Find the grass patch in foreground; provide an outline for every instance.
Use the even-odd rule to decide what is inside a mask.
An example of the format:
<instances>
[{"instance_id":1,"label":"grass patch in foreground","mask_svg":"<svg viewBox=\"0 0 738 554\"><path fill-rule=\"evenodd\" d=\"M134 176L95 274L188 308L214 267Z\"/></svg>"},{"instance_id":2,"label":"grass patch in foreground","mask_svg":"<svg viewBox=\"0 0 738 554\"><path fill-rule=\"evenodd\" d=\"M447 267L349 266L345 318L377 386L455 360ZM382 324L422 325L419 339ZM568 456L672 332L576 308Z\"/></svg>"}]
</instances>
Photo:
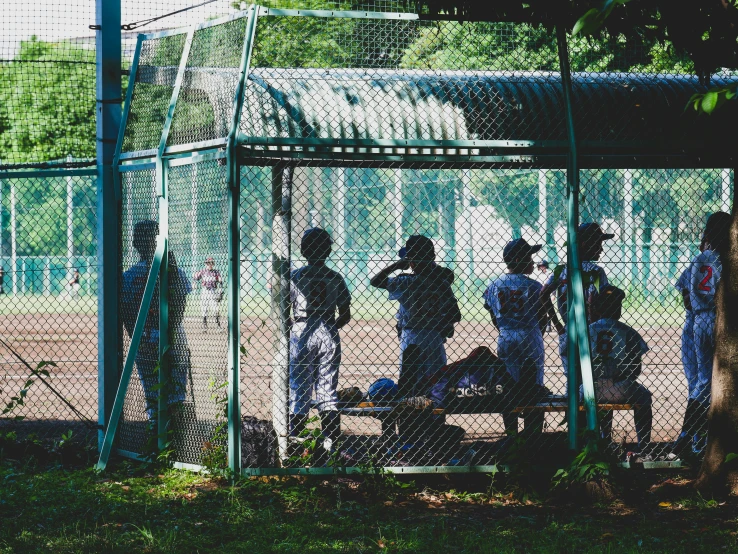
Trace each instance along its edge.
<instances>
[{"instance_id":1,"label":"grass patch in foreground","mask_svg":"<svg viewBox=\"0 0 738 554\"><path fill-rule=\"evenodd\" d=\"M89 469L35 471L12 464L0 465L0 552L294 552L304 553L345 552L497 552L705 552L737 550L737 506L712 502L660 502L656 496L634 507L617 504L595 508L550 506L536 503L515 501L512 495L492 492L481 493L435 492L427 489L401 490L379 499L364 496L360 481L341 479L246 480L234 485L174 469L161 474L138 475L131 464L101 475Z\"/></svg>"}]
</instances>

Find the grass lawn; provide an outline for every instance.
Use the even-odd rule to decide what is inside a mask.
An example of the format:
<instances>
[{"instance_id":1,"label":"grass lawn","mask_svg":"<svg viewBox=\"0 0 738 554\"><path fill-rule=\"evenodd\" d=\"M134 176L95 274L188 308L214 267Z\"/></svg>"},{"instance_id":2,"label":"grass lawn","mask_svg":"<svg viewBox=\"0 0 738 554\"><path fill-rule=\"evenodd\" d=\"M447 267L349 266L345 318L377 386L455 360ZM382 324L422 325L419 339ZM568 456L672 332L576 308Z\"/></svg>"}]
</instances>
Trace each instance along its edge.
<instances>
[{"instance_id":1,"label":"grass lawn","mask_svg":"<svg viewBox=\"0 0 738 554\"><path fill-rule=\"evenodd\" d=\"M0 467L0 553L23 552L283 552L309 553L338 552L487 552L494 553L517 552L738 552L738 504L706 500L686 490L667 497L649 489L649 483L638 483L638 497L587 507L569 503L520 499L515 494L486 490L487 477L416 483L411 489L383 484L378 494L367 494L365 482L343 478L328 480L246 480L235 484L175 470L147 472L138 466L125 463L101 475L90 469L36 468L6 461ZM462 493L457 491L471 489L484 492ZM656 478L653 474L639 479Z\"/></svg>"}]
</instances>

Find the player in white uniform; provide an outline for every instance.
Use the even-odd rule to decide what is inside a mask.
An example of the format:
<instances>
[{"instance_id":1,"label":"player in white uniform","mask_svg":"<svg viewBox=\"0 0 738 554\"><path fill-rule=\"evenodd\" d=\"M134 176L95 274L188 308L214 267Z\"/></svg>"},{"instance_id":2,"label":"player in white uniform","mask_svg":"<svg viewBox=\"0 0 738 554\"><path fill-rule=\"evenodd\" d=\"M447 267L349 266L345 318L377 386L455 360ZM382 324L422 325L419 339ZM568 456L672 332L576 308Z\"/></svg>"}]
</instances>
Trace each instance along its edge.
<instances>
[{"instance_id":1,"label":"player in white uniform","mask_svg":"<svg viewBox=\"0 0 738 554\"><path fill-rule=\"evenodd\" d=\"M425 394L429 380L447 362L444 344L446 339L453 335L454 325L462 319L451 285L453 278L452 272L435 264L435 251L432 241L424 236L413 234L399 252L400 260L389 265L369 280L371 285L388 291L390 300L398 300L400 305L398 313L400 334L400 374L398 385L402 396L415 396ZM403 273L394 277L389 277L394 271L410 269L414 273ZM406 358L410 348L413 353L412 363L408 364Z\"/></svg>"},{"instance_id":2,"label":"player in white uniform","mask_svg":"<svg viewBox=\"0 0 738 554\"><path fill-rule=\"evenodd\" d=\"M635 404L634 415L639 451L643 454L647 454L650 446L652 423L652 394L637 381L642 369L642 356L650 350L641 335L628 325L620 321L622 314L622 304L626 295L621 289L613 286L603 286L590 302L597 319L589 327L595 394L598 402L619 404L624 403ZM610 439L612 423L612 412L608 412L601 422L601 428L605 437Z\"/></svg>"},{"instance_id":3,"label":"player in white uniform","mask_svg":"<svg viewBox=\"0 0 738 554\"><path fill-rule=\"evenodd\" d=\"M308 265L292 271L290 293L292 316L290 343L290 395L291 435L297 438L305 427L311 405L311 394L315 392L315 404L320 414L324 453L330 451L340 435L340 415L337 411L337 390L341 353L339 330L350 321L350 292L342 276L324 265L331 252L332 241L328 232L321 228L312 228L305 231L300 246L302 255L306 258Z\"/></svg>"},{"instance_id":4,"label":"player in white uniform","mask_svg":"<svg viewBox=\"0 0 738 554\"><path fill-rule=\"evenodd\" d=\"M507 371L516 382L523 381L543 386L545 354L542 330L546 324L546 315L541 302L542 285L529 277L533 272L534 264L532 256L541 249L542 245L529 245L523 238L508 242L503 251L503 259L507 266L508 272L490 283L484 294L484 307L489 311L494 325L499 329L498 348L498 356L505 364ZM513 414L503 414L506 434L517 432L517 416ZM542 430L542 416L533 421L529 416L526 420L526 427L533 426Z\"/></svg>"},{"instance_id":5,"label":"player in white uniform","mask_svg":"<svg viewBox=\"0 0 738 554\"><path fill-rule=\"evenodd\" d=\"M213 257L208 257L205 261L205 268L196 272L194 276L195 281L199 282L202 288L201 295L201 305L203 321L203 329L206 333L208 327L207 322L208 312L214 313L217 327L220 327L220 320L219 307L220 293L219 289L222 285L222 280L220 272L215 267L215 262Z\"/></svg>"},{"instance_id":6,"label":"player in white uniform","mask_svg":"<svg viewBox=\"0 0 738 554\"><path fill-rule=\"evenodd\" d=\"M186 334L182 323L186 304L186 297L192 290L188 279L183 270L177 267L174 255L169 252L169 316L170 348L168 352L171 387L167 390L169 407L179 404L185 401L187 377L190 367L190 357ZM129 336L132 336L149 272L156 248L156 237L158 233L158 223L151 220L142 220L135 225L133 233L133 246L139 253L141 259L122 275L122 285L121 312L124 326ZM159 356L159 305L157 285L144 326L144 330L135 360L137 370L143 387L146 404L146 413L151 421L155 420L158 412L159 380L158 374Z\"/></svg>"},{"instance_id":7,"label":"player in white uniform","mask_svg":"<svg viewBox=\"0 0 738 554\"><path fill-rule=\"evenodd\" d=\"M694 315L694 338L696 369L696 379L694 388L690 393L685 413L683 427L679 437L673 445L672 453L678 456L683 452L696 434L699 438L692 446L697 450L701 449L702 438L706 432L707 414L710 405L713 358L715 354L715 323L716 315L715 294L722 274L722 258L727 254L731 215L724 212L716 212L708 218L703 236L704 250L692 262L690 267L689 298Z\"/></svg>"},{"instance_id":8,"label":"player in white uniform","mask_svg":"<svg viewBox=\"0 0 738 554\"><path fill-rule=\"evenodd\" d=\"M598 223L584 223L578 227L578 234L582 263L582 275L584 288L585 302L588 304L600 288L608 285L608 280L604 269L596 263L603 251L602 241L613 238L614 234L604 233ZM550 300L551 293L556 295L559 313L566 326L568 321L568 306L567 299L568 279L567 268L559 265L550 276L544 285L541 294L542 302L550 319L554 324L559 335L559 350L564 367L567 368L567 336L566 331L559 321ZM588 309L588 322L593 319Z\"/></svg>"}]
</instances>

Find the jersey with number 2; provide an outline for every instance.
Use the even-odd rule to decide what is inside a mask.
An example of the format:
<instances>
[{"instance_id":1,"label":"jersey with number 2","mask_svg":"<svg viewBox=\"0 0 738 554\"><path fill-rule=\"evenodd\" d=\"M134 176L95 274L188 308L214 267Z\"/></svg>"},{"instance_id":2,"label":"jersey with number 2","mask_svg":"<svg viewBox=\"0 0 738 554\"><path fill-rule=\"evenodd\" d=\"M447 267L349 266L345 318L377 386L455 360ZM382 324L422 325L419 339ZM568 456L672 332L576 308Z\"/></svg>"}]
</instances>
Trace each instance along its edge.
<instances>
[{"instance_id":1,"label":"jersey with number 2","mask_svg":"<svg viewBox=\"0 0 738 554\"><path fill-rule=\"evenodd\" d=\"M695 313L715 312L715 292L721 276L722 270L722 265L718 253L711 250L705 250L694 259L691 265L690 284L689 291L692 308Z\"/></svg>"},{"instance_id":2,"label":"jersey with number 2","mask_svg":"<svg viewBox=\"0 0 738 554\"><path fill-rule=\"evenodd\" d=\"M499 329L524 329L538 327L542 285L525 275L521 274L505 274L492 282L484 293L485 305L494 315Z\"/></svg>"}]
</instances>

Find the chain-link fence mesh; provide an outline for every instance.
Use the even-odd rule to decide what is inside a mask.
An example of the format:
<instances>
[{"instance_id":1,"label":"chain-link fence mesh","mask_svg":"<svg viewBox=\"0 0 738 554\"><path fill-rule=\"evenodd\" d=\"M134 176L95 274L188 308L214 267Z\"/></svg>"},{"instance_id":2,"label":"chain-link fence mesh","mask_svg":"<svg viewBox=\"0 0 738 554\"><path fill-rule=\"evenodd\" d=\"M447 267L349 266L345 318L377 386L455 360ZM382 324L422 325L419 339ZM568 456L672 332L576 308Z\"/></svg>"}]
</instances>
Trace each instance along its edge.
<instances>
[{"instance_id":1,"label":"chain-link fence mesh","mask_svg":"<svg viewBox=\"0 0 738 554\"><path fill-rule=\"evenodd\" d=\"M97 337L96 299L98 271L96 237L96 207L95 178L85 171L76 174L60 172L34 178L0 178L0 333L3 370L0 374L0 404L4 410L26 389L23 404L5 413L0 423L4 429L44 436L49 433L60 434L72 429L78 437L96 426L97 406ZM38 366L43 362L52 362L56 365Z\"/></svg>"},{"instance_id":2,"label":"chain-link fence mesh","mask_svg":"<svg viewBox=\"0 0 738 554\"><path fill-rule=\"evenodd\" d=\"M333 453L349 466L376 458L389 465L483 464L498 460L507 434L527 427L545 453L561 445L567 380L555 324L537 334L530 318L515 322L536 336L520 339L521 329L508 330L504 311L518 308L518 294L506 284L505 246L517 237L544 246L532 258L547 262L552 304L562 304L566 250L566 152L565 113L555 34L550 27L526 24L418 20L410 17L278 17L261 10L240 123L241 234L242 406L244 417L244 468L273 467L277 459L258 455L252 438L273 424L278 435L296 434L280 452L293 465L317 464L299 418L290 417L289 370L281 361L304 327L290 307L293 327L287 337L279 317L292 287L279 270L305 267L299 244L306 228L325 227L334 242L327 266L341 275L351 294L352 321L340 330L342 354L336 389L359 388L341 394L343 448ZM598 39L569 39L574 99L574 120L583 162L582 179L581 222L596 222L615 237L605 240L593 279L590 293L603 285L602 275L626 293L620 320L644 338L643 368L624 388L597 386L600 408L613 415L611 438L625 450L638 450L634 411L642 424L650 406L655 458L680 431L689 387L684 371L704 349L682 349L683 300L674 283L698 253L707 214L729 209L734 177L714 158L727 159L714 139L730 132L735 107L725 106L722 117L700 118L682 108L698 87L691 62L645 36L636 44L605 35ZM97 268L92 178L69 173L63 177L1 178L0 255L4 270L3 337L33 367L42 359L56 362L46 385L35 383L22 410L28 422L36 417L74 418L67 403L94 420ZM95 152L92 7L70 1L60 3L55 18L11 4L0 8L15 33L0 41L0 168L90 165ZM209 308L225 317L225 302L211 302L202 274L209 256L227 284L226 167L210 161L168 168L171 248L188 287L181 333L173 339L171 356L187 368L183 422L198 422L178 446L183 461L202 463L208 436L218 435L226 370L227 334L219 334ZM180 149L228 135L247 18L239 18L195 29L166 146ZM414 339L438 344L443 337L398 336L397 324L410 317L369 280L391 263L412 234L432 239L440 271L420 296L447 315L452 293L461 314L442 346L449 364L475 354L465 365L427 368L414 351L400 359ZM188 32L153 36L143 42L122 152L154 151L159 144ZM141 264L132 236L137 222L159 219L156 178L153 168L121 172L122 274ZM119 448L141 454L151 433L151 405L157 392L141 383L157 378L158 352L150 335L126 398ZM121 20L131 28L158 31L232 13L238 8L229 0L221 0L158 20L181 6L123 2ZM270 2L269 8L408 11L407 2ZM138 304L127 300L123 278L121 311L124 360ZM597 345L606 349L614 324L591 332L596 378L604 365ZM7 348L2 359L15 369L3 376L3 395L10 394L25 370ZM367 397L379 378L392 379L405 401ZM127 65L132 56L138 30L123 34ZM307 423L336 436L334 419ZM291 189L290 220L280 213L286 189ZM60 367L93 377L59 377ZM391 397L396 391L386 380L375 387ZM433 398L433 386L460 396ZM481 295L500 278L487 297L497 328ZM540 345L517 353L509 344ZM293 364L292 386L301 379ZM208 334L201 333L207 308ZM531 276L546 283L537 267Z\"/></svg>"}]
</instances>

